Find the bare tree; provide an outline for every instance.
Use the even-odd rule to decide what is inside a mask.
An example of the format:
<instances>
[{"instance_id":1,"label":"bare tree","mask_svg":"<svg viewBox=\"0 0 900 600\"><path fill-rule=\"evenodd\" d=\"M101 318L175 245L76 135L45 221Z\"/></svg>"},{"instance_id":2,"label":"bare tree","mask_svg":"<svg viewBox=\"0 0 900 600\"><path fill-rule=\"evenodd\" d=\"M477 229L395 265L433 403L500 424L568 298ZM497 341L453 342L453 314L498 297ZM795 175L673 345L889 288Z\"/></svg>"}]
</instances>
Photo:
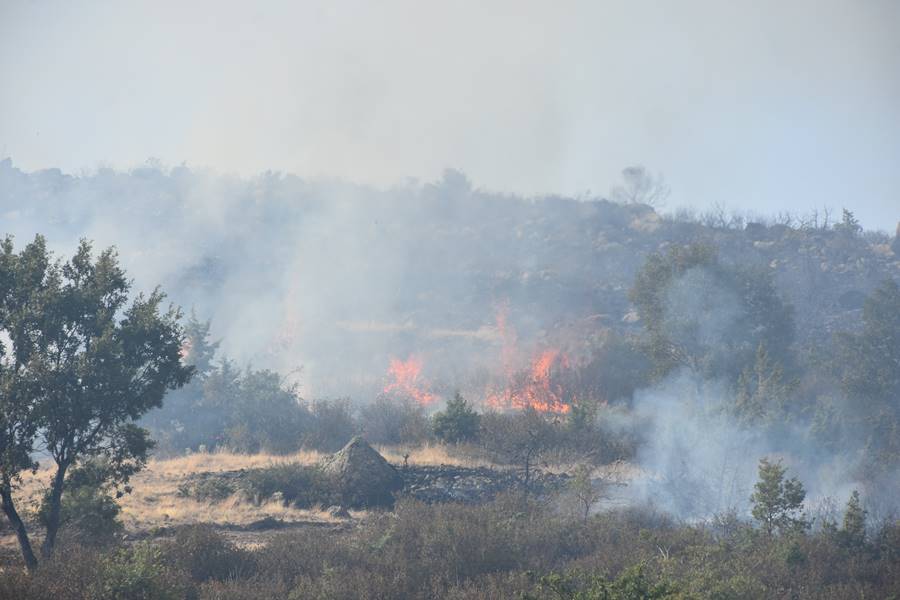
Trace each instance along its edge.
<instances>
[{"instance_id":1,"label":"bare tree","mask_svg":"<svg viewBox=\"0 0 900 600\"><path fill-rule=\"evenodd\" d=\"M663 206L671 191L661 174L654 176L642 165L636 165L625 168L622 172L623 184L614 187L611 191L612 200L625 204L644 204L654 207Z\"/></svg>"}]
</instances>

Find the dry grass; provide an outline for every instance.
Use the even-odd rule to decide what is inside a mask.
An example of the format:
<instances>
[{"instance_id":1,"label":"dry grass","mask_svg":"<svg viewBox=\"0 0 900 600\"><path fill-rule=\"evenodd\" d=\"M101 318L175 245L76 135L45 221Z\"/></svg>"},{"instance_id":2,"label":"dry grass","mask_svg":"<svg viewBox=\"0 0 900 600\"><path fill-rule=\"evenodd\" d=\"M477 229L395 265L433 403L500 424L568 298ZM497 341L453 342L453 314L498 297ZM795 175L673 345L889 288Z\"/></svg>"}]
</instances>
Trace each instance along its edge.
<instances>
[{"instance_id":1,"label":"dry grass","mask_svg":"<svg viewBox=\"0 0 900 600\"><path fill-rule=\"evenodd\" d=\"M209 453L196 453L179 457L152 459L144 470L133 477L131 484L134 491L120 500L122 519L128 531L144 531L158 527L197 523L244 525L268 517L290 522L326 522L334 520L323 510L286 507L277 502L254 505L236 496L217 503L201 502L179 495L179 487L193 474L203 472L216 472L267 467L284 463L316 464L327 455L313 451L303 451L288 455L260 454L247 455L221 451ZM378 451L389 461L395 464L403 464L405 455L409 465L446 465L466 467L492 466L466 446L425 445L420 447L378 447ZM46 488L52 476L52 469L47 464L35 474L26 476L17 496L21 507L27 509L32 506ZM597 469L593 476L615 481L623 481L635 476L631 466L620 463Z\"/></svg>"},{"instance_id":2,"label":"dry grass","mask_svg":"<svg viewBox=\"0 0 900 600\"><path fill-rule=\"evenodd\" d=\"M196 523L245 525L267 517L279 519L288 522L333 521L331 517L323 510L286 507L277 502L254 505L236 496L217 503L201 502L179 495L178 488L193 474L203 472L217 472L268 467L284 463L317 464L327 455L314 451L302 451L288 455L260 454L249 455L222 451L195 453L183 456L151 459L145 469L132 478L131 484L134 491L119 500L122 510L121 517L128 531L143 531L157 527ZM401 464L408 453L408 464L431 465L478 466L485 463L469 457L463 450L438 446L425 446L418 448L388 447L377 448L388 461ZM47 487L54 471L46 464L35 474L26 476L17 495L20 506L24 508L33 506Z\"/></svg>"},{"instance_id":3,"label":"dry grass","mask_svg":"<svg viewBox=\"0 0 900 600\"><path fill-rule=\"evenodd\" d=\"M419 447L389 446L379 446L375 448L392 464L404 464L404 455L408 455L407 461L409 465L430 466L437 466L444 465L475 468L482 466L491 466L490 462L477 456L473 450L463 445L458 446L436 445L427 444Z\"/></svg>"}]
</instances>

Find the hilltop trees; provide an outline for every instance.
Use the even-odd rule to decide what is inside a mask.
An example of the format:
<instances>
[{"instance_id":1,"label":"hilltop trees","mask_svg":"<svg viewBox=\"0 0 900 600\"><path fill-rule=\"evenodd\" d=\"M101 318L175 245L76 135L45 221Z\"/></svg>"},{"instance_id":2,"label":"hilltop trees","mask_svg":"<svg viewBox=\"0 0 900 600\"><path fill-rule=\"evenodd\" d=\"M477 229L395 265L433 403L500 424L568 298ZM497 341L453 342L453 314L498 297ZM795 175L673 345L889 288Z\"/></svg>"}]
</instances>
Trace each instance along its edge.
<instances>
[{"instance_id":1,"label":"hilltop trees","mask_svg":"<svg viewBox=\"0 0 900 600\"><path fill-rule=\"evenodd\" d=\"M31 570L38 564L24 524L18 514L12 494L23 472L36 467L30 456L38 449L45 451L57 466L45 502L44 520L47 530L40 553L46 558L52 553L61 521L61 507L69 470L87 459L101 458L107 463L107 482L123 483L143 465L152 443L146 431L134 423L141 415L160 404L166 391L186 384L194 369L182 365L179 357L184 337L176 308L160 311L164 296L158 289L148 296L138 295L128 304L130 286L112 248L93 256L90 243L83 240L70 261L54 261L41 236L15 254L11 238L6 238L0 247L0 349L0 424L3 448L0 466L0 497L5 512L18 537L25 563Z\"/></svg>"},{"instance_id":2,"label":"hilltop trees","mask_svg":"<svg viewBox=\"0 0 900 600\"><path fill-rule=\"evenodd\" d=\"M653 176L643 165L633 165L622 170L623 184L614 187L611 191L612 200L625 204L644 204L654 207L658 207L664 204L670 193L670 189L661 175Z\"/></svg>"}]
</instances>

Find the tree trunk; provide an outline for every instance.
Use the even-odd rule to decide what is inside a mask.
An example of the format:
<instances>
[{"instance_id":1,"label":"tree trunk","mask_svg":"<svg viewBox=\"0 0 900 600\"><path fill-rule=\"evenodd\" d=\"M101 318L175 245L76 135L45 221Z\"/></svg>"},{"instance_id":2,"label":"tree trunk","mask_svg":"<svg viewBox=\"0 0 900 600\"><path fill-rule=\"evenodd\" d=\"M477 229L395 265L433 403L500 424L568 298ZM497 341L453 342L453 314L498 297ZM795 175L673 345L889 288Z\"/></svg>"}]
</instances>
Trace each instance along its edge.
<instances>
[{"instance_id":1,"label":"tree trunk","mask_svg":"<svg viewBox=\"0 0 900 600\"><path fill-rule=\"evenodd\" d=\"M11 489L9 485L3 485L0 488L0 499L2 499L2 508L14 530L15 530L25 564L29 571L34 571L37 566L38 562L31 545L26 528L15 507L13 502Z\"/></svg>"},{"instance_id":2,"label":"tree trunk","mask_svg":"<svg viewBox=\"0 0 900 600\"><path fill-rule=\"evenodd\" d=\"M65 479L65 475L68 465L64 463L58 465L57 471L52 484L48 501L48 512L46 524L46 536L41 548L41 556L45 559L50 557L54 548L58 531L60 525L61 511L61 500Z\"/></svg>"}]
</instances>

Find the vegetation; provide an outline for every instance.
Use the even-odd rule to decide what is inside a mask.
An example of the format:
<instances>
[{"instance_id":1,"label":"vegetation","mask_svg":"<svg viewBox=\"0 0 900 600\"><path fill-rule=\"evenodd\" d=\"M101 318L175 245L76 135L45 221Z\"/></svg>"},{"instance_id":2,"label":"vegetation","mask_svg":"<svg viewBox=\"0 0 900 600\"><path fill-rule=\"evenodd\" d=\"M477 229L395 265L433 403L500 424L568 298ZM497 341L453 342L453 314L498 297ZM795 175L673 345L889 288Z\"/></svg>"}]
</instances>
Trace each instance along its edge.
<instances>
[{"instance_id":1,"label":"vegetation","mask_svg":"<svg viewBox=\"0 0 900 600\"><path fill-rule=\"evenodd\" d=\"M480 416L457 391L452 399L448 401L444 411L436 413L433 418L433 428L435 436L441 441L455 443L474 440L478 434L480 422Z\"/></svg>"},{"instance_id":2,"label":"vegetation","mask_svg":"<svg viewBox=\"0 0 900 600\"><path fill-rule=\"evenodd\" d=\"M179 311L162 309L162 292L131 298L131 288L112 249L95 256L85 241L69 261L55 261L41 237L17 253L7 238L0 253L0 499L28 572L7 568L0 576L0 597L33 598L482 598L806 598L887 597L900 587L900 525L884 500L895 496L900 453L900 287L888 267L865 253L866 282L828 300L847 309L833 314L815 304L837 271L850 269L862 247L888 253L887 240L866 235L849 210L838 224L769 224L659 217L643 204L665 200L665 183L637 168L626 171L620 204L589 202L552 210L516 203L498 237L524 256L548 233L570 228L566 242L599 247L629 265L612 274L596 256L545 276L519 273L500 282L488 274L465 301L484 305L488 288L535 307L536 339L568 338L573 360L562 369L516 375L511 385L561 398L552 410L493 410L471 403L459 391L442 406L381 394L369 403L300 397L296 374L242 366L222 355L207 322L192 314L182 329ZM516 473L522 491L484 504L424 504L402 496L346 521L304 526L244 547L210 526L184 527L167 524L143 541L124 538L122 499L155 446L145 425L159 441L159 455L198 454L197 470L219 450L287 456L305 449L332 453L359 433L375 444L391 445L404 462L417 447L436 447L446 456ZM677 470L657 474L689 496L730 485L728 467L692 474L683 447L654 445L685 422L681 417L728 423L727 432L748 444L721 458L754 464L761 454L786 460L760 459L755 486L735 484L742 506L682 522L634 499L626 510L599 504L609 492L596 471L618 461L633 461L637 471L651 449L662 447ZM184 501L219 509L264 504L321 511L347 498L317 466L268 458L264 465L213 476L197 473L181 486ZM855 486L840 517L808 502L801 467L839 451ZM459 220L452 197L487 212L485 200L460 174L452 174L417 197L451 223ZM704 396L704 385L716 386L715 401L686 416L665 411L671 381L688 380L683 392L692 399ZM32 512L22 499L22 488L43 450L52 470ZM547 468L566 469L572 476L562 498L540 494L534 474ZM558 238L535 263L558 264ZM45 529L40 560L31 546L35 525ZM577 332L551 331L571 313ZM604 290L602 297L583 291L583 279ZM559 312L548 317L540 306L556 306ZM463 256L479 243L459 244ZM567 498L578 510L559 510Z\"/></svg>"},{"instance_id":3,"label":"vegetation","mask_svg":"<svg viewBox=\"0 0 900 600\"><path fill-rule=\"evenodd\" d=\"M126 483L129 477L143 466L152 444L147 432L135 424L136 419L161 403L165 392L187 383L193 370L181 364L182 331L177 309L159 312L164 296L158 289L148 296L139 295L127 306L129 285L112 248L93 258L90 244L83 240L74 256L64 263L54 261L40 235L17 254L9 237L0 247L0 328L6 341L0 349L0 408L3 449L0 465L0 494L4 511L15 530L27 568L33 569L38 565L26 527L17 510L12 493L22 472L34 468L32 456L38 442L57 466L44 505L45 533L40 555L46 560L52 553L63 517L63 498L69 469L88 459L101 458L108 464L105 473L112 484Z\"/></svg>"},{"instance_id":4,"label":"vegetation","mask_svg":"<svg viewBox=\"0 0 900 600\"><path fill-rule=\"evenodd\" d=\"M277 534L265 546L242 550L210 528L189 527L167 540L141 542L104 551L72 549L66 558L56 557L32 574L12 571L0 578L0 596L25 600L51 597L60 599L165 598L235 599L240 598L530 598L534 599L755 598L797 598L890 597L900 585L900 556L887 541L900 535L899 525L887 522L875 531L872 541L851 548L824 531L771 536L743 524L726 533L705 524L679 525L649 509L607 510L586 520L561 516L549 506L512 497L479 506L401 502L392 514L376 515L363 527L338 530L315 528Z\"/></svg>"},{"instance_id":5,"label":"vegetation","mask_svg":"<svg viewBox=\"0 0 900 600\"><path fill-rule=\"evenodd\" d=\"M802 484L797 478L785 479L786 469L779 462L771 462L766 458L762 458L759 465L759 480L756 484L751 499L753 504L752 515L761 525L764 531L770 536L776 533L783 534L801 531L810 525L803 513L803 502L805 498L805 492Z\"/></svg>"}]
</instances>

